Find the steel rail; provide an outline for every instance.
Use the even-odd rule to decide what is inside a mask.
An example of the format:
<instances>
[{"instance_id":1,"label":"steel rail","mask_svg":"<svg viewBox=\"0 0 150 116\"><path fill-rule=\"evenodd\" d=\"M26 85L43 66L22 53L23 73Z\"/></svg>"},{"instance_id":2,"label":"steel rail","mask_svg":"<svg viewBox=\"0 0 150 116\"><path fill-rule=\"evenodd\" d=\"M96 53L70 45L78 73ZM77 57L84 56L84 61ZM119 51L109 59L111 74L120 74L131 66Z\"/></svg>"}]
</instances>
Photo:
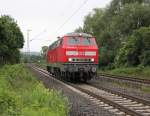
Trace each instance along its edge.
<instances>
[{"instance_id":1,"label":"steel rail","mask_svg":"<svg viewBox=\"0 0 150 116\"><path fill-rule=\"evenodd\" d=\"M142 83L145 84L150 84L150 80L146 79L142 79L134 77L125 76L115 75L103 73L98 73L98 76L102 76L115 79L125 80L129 81Z\"/></svg>"},{"instance_id":2,"label":"steel rail","mask_svg":"<svg viewBox=\"0 0 150 116\"><path fill-rule=\"evenodd\" d=\"M72 83L66 82L65 83L83 92L84 93L85 93L99 100L101 100L110 105L120 110L121 111L125 112L127 114L135 116L144 116L138 112L137 112L134 110L119 104L113 101L103 97L99 95L94 94L94 93L80 87L76 86L77 85ZM102 89L103 90L107 92L108 92L119 95L120 96L122 96L132 100L137 101L144 104L149 105L149 102L142 99L137 98L130 96L128 96L128 95L117 92L112 91L105 88L102 88ZM44 70L39 68L38 68L37 69L44 73L48 74L49 73ZM97 89L101 89L101 88L99 88ZM97 88L96 86L95 87Z\"/></svg>"},{"instance_id":3,"label":"steel rail","mask_svg":"<svg viewBox=\"0 0 150 116\"><path fill-rule=\"evenodd\" d=\"M145 105L150 105L150 101L143 99L133 96L123 93L113 90L100 86L98 86L90 83L88 84L96 88L101 89L110 93L118 95L132 100L136 101Z\"/></svg>"},{"instance_id":4,"label":"steel rail","mask_svg":"<svg viewBox=\"0 0 150 116\"><path fill-rule=\"evenodd\" d=\"M108 99L98 95L94 94L91 92L82 88L75 86L71 84L70 85L79 90L95 98L99 100L101 100L106 103L120 110L121 111L122 111L129 115L134 116L143 116L143 115L135 111L123 106L112 101Z\"/></svg>"}]
</instances>

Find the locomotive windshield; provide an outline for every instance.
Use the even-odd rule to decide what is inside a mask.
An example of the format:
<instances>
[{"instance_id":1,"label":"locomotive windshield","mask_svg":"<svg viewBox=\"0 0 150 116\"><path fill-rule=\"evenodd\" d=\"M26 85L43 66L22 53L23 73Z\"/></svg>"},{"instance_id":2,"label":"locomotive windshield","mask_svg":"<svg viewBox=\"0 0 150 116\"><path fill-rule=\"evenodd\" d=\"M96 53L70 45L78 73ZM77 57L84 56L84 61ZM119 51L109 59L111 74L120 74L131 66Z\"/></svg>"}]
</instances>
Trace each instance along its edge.
<instances>
[{"instance_id":1,"label":"locomotive windshield","mask_svg":"<svg viewBox=\"0 0 150 116\"><path fill-rule=\"evenodd\" d=\"M93 39L89 38L83 38L82 41L82 45L94 45L95 43Z\"/></svg>"},{"instance_id":2,"label":"locomotive windshield","mask_svg":"<svg viewBox=\"0 0 150 116\"><path fill-rule=\"evenodd\" d=\"M69 45L95 45L96 44L94 39L86 37L69 37L68 42Z\"/></svg>"},{"instance_id":3,"label":"locomotive windshield","mask_svg":"<svg viewBox=\"0 0 150 116\"><path fill-rule=\"evenodd\" d=\"M68 44L71 45L79 45L80 43L80 38L78 37L70 37L68 41Z\"/></svg>"}]
</instances>

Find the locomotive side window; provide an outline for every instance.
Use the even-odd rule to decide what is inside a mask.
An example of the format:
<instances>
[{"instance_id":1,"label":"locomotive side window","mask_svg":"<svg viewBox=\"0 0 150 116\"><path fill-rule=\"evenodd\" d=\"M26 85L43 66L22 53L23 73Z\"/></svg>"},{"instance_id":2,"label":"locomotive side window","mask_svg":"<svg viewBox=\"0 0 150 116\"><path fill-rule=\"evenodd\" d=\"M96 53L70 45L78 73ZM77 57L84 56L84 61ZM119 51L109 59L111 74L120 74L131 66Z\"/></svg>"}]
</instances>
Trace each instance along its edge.
<instances>
[{"instance_id":1,"label":"locomotive side window","mask_svg":"<svg viewBox=\"0 0 150 116\"><path fill-rule=\"evenodd\" d=\"M49 50L51 50L57 48L62 42L62 40L57 40L59 41L55 41L52 45L49 46Z\"/></svg>"},{"instance_id":2,"label":"locomotive side window","mask_svg":"<svg viewBox=\"0 0 150 116\"><path fill-rule=\"evenodd\" d=\"M57 43L55 41L52 45L52 48L50 49L55 49L57 45Z\"/></svg>"},{"instance_id":3,"label":"locomotive side window","mask_svg":"<svg viewBox=\"0 0 150 116\"><path fill-rule=\"evenodd\" d=\"M80 43L80 38L76 37L69 37L68 42L69 45L79 45Z\"/></svg>"},{"instance_id":4,"label":"locomotive side window","mask_svg":"<svg viewBox=\"0 0 150 116\"><path fill-rule=\"evenodd\" d=\"M56 44L55 48L59 46L60 45L60 41L59 39L56 43Z\"/></svg>"},{"instance_id":5,"label":"locomotive side window","mask_svg":"<svg viewBox=\"0 0 150 116\"><path fill-rule=\"evenodd\" d=\"M60 45L62 45L63 41L63 37L60 41Z\"/></svg>"}]
</instances>

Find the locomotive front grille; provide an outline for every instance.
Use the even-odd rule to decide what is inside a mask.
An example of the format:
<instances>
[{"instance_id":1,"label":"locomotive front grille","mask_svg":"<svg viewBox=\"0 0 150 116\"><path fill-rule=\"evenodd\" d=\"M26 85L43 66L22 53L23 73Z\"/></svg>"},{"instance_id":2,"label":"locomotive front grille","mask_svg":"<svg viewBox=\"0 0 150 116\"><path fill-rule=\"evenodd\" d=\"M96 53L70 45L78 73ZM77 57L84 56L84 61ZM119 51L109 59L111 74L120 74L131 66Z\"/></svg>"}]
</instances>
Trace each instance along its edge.
<instances>
[{"instance_id":1,"label":"locomotive front grille","mask_svg":"<svg viewBox=\"0 0 150 116\"><path fill-rule=\"evenodd\" d=\"M68 58L69 62L94 62L94 59L92 58L69 58L69 60Z\"/></svg>"}]
</instances>

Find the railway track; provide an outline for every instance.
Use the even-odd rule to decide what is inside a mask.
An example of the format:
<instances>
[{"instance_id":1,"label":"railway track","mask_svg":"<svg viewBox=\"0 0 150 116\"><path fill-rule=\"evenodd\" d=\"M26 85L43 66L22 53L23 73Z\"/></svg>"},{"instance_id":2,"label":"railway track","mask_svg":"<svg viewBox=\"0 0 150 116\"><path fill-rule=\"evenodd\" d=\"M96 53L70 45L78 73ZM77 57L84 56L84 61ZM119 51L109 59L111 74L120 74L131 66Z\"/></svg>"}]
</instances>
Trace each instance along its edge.
<instances>
[{"instance_id":1,"label":"railway track","mask_svg":"<svg viewBox=\"0 0 150 116\"><path fill-rule=\"evenodd\" d=\"M150 116L150 106L148 105L146 105L142 104L142 101L137 101L136 99L134 100L129 99L123 96L121 96L117 94L113 94L103 90L95 88L95 87L85 84L86 85L77 85L77 87L75 87L82 91L88 94L89 95L94 96L92 97L99 99L97 100L101 100L107 104L111 105L110 106L109 108L108 106L108 110L113 110L113 108L111 107L113 107L120 110L121 112L122 110L122 116L123 114L126 115L139 116Z\"/></svg>"},{"instance_id":2,"label":"railway track","mask_svg":"<svg viewBox=\"0 0 150 116\"><path fill-rule=\"evenodd\" d=\"M58 83L62 84L67 87L72 89L77 92L77 91L85 97L93 102L99 106L102 107L110 112L112 112L116 115L127 116L150 116L150 106L149 102L139 99L137 99L133 97L132 98L127 95L120 94L106 90L103 89L105 88L99 89L91 85L85 84L75 84L67 82L63 82L58 80L54 78L52 79L60 82ZM31 67L41 73L50 78L52 78L52 76L50 76L48 72L42 69L35 67Z\"/></svg>"},{"instance_id":3,"label":"railway track","mask_svg":"<svg viewBox=\"0 0 150 116\"><path fill-rule=\"evenodd\" d=\"M120 76L108 74L102 73L98 73L99 76L101 76L109 78L117 79L124 80L128 81L141 83L144 84L150 84L150 80L146 79L142 79L134 77Z\"/></svg>"}]
</instances>

